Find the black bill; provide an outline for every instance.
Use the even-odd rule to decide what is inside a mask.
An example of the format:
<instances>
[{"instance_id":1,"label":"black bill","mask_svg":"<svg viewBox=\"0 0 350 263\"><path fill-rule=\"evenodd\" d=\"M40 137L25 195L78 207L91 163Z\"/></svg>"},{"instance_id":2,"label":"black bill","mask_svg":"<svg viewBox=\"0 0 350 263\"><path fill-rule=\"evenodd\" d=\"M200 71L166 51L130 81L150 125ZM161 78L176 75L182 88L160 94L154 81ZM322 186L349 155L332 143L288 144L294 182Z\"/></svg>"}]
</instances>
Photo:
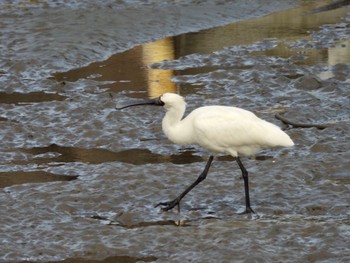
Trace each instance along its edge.
<instances>
[{"instance_id":1,"label":"black bill","mask_svg":"<svg viewBox=\"0 0 350 263\"><path fill-rule=\"evenodd\" d=\"M161 97L157 97L159 98L145 100L136 102L134 103L128 104L124 106L120 107L116 107L117 110L121 110L129 107L143 105L149 105L162 106L165 104L161 101Z\"/></svg>"}]
</instances>

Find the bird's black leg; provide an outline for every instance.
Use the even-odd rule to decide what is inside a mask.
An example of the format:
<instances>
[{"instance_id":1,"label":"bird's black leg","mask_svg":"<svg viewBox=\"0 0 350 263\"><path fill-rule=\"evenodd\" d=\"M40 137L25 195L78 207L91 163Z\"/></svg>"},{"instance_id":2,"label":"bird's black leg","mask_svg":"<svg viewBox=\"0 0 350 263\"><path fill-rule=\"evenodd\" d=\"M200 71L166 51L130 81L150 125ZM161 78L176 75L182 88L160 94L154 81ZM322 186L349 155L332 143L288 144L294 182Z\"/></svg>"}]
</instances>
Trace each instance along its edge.
<instances>
[{"instance_id":1,"label":"bird's black leg","mask_svg":"<svg viewBox=\"0 0 350 263\"><path fill-rule=\"evenodd\" d=\"M244 166L239 157L236 157L236 161L238 164L242 172L242 176L244 181L245 197L246 207L245 213L244 211L243 214L251 213L255 213L251 207L250 204L249 187L248 177L248 173Z\"/></svg>"},{"instance_id":2,"label":"bird's black leg","mask_svg":"<svg viewBox=\"0 0 350 263\"><path fill-rule=\"evenodd\" d=\"M162 202L158 203L155 207L161 206L165 206L161 209L164 211L167 211L175 207L176 206L178 206L178 211L180 208L180 202L185 195L189 192L197 185L205 179L209 170L211 164L213 160L213 156L210 156L203 171L199 176L195 182L191 184L188 188L172 201Z\"/></svg>"}]
</instances>

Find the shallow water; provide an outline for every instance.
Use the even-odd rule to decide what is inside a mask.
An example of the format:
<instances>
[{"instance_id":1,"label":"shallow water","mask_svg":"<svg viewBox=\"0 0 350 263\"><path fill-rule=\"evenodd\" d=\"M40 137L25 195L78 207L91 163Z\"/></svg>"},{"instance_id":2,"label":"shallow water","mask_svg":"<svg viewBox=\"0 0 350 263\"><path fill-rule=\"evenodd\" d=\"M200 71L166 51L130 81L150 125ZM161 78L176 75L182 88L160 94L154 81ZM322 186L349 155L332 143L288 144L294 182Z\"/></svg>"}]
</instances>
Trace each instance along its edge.
<instances>
[{"instance_id":1,"label":"shallow water","mask_svg":"<svg viewBox=\"0 0 350 263\"><path fill-rule=\"evenodd\" d=\"M329 1L308 2L280 1L275 5L258 6L255 0L249 5L240 0L235 7L228 1L177 1L146 1L106 1L99 3L64 1L0 1L1 46L0 77L2 84L0 92L1 159L0 168L0 262L43 261L83 262L89 260L106 262L350 262L350 222L349 203L350 167L349 163L350 105L349 101L350 71L350 7L344 6L325 11L316 8L326 5ZM162 133L160 124L163 113L159 108L131 108L116 112L115 106L137 98L157 96L166 91L178 92L186 97L189 110L207 104L235 105L255 112L261 117L282 126L273 116L278 111L296 122L330 124L326 129L284 127L296 144L294 148L261 151L256 158L242 159L250 174L251 199L255 215L238 215L244 209L243 186L239 169L230 157L220 156L214 162L207 179L182 201L181 213L160 211L154 204L174 197L194 180L203 169L208 153L199 147L172 145ZM262 16L286 8L290 9Z\"/></svg>"}]
</instances>

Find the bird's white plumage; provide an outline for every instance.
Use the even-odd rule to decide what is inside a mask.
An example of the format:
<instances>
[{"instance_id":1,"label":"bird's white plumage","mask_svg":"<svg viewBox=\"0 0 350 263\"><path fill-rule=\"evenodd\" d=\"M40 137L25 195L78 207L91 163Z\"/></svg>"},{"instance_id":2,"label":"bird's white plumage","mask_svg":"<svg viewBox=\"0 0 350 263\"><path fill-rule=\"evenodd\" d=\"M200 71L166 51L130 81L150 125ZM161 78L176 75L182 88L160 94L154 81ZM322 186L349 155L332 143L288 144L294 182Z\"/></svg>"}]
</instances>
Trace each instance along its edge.
<instances>
[{"instance_id":1,"label":"bird's white plumage","mask_svg":"<svg viewBox=\"0 0 350 263\"><path fill-rule=\"evenodd\" d=\"M162 123L163 131L170 140L178 144L197 144L213 152L217 152L229 154L233 156L246 156L255 154L259 149L281 146L293 146L294 144L290 137L277 126L259 118L256 115L249 111L235 107L221 106L207 106L198 108L191 112L186 118L182 119L186 106L184 99L179 95L171 93L165 93L160 98L164 105L164 107L167 111Z\"/></svg>"},{"instance_id":2,"label":"bird's white plumage","mask_svg":"<svg viewBox=\"0 0 350 263\"><path fill-rule=\"evenodd\" d=\"M250 204L248 173L240 159L240 156L254 155L259 149L280 146L293 146L294 144L288 135L275 125L259 118L254 114L246 110L234 107L220 106L209 106L197 108L189 114L186 118L182 119L186 108L186 104L182 96L172 93L166 93L158 98L135 103L118 108L119 109L140 105L153 105L164 106L166 113L163 119L162 124L163 131L170 140L177 144L197 144L213 152L225 153L234 156L238 165L241 170L244 183L245 199L246 208L244 213L255 213ZM211 154L204 169L197 179L178 196L173 200L165 202L160 202L156 206L162 206L163 210L167 211L177 206L179 207L180 202L192 189L206 178L214 156Z\"/></svg>"}]
</instances>

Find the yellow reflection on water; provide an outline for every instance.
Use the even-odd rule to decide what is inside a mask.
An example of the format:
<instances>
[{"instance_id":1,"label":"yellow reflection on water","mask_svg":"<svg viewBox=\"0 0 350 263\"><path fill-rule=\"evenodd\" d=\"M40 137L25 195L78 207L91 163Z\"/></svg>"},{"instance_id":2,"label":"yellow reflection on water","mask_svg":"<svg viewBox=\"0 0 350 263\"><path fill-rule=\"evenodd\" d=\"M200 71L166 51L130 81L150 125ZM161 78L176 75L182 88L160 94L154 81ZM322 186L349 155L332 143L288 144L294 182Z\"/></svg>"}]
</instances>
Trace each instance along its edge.
<instances>
[{"instance_id":1,"label":"yellow reflection on water","mask_svg":"<svg viewBox=\"0 0 350 263\"><path fill-rule=\"evenodd\" d=\"M335 47L329 48L328 51L329 64L331 65L335 65L339 63L349 63L350 61L350 40L341 40L336 43Z\"/></svg>"},{"instance_id":2,"label":"yellow reflection on water","mask_svg":"<svg viewBox=\"0 0 350 263\"><path fill-rule=\"evenodd\" d=\"M143 64L147 67L155 63L160 62L166 60L171 60L175 59L174 42L172 37L167 37L162 39L142 45L142 60ZM164 93L169 92L176 93L176 87L175 83L171 81L171 77L175 76L173 70L154 69L149 68L146 72L146 76L148 89L148 93L149 97L157 97Z\"/></svg>"},{"instance_id":3,"label":"yellow reflection on water","mask_svg":"<svg viewBox=\"0 0 350 263\"><path fill-rule=\"evenodd\" d=\"M101 84L101 88L107 88L114 92L119 92L123 90L144 91L148 91L148 97L152 98L157 97L166 92L176 92L176 84L170 80L175 75L173 70L152 69L148 67L154 63L160 62L164 60L171 60L175 59L175 49L174 42L172 37L167 37L162 39L135 47L122 53L116 54L104 61L92 63L84 67L78 68L65 72L58 72L52 75L56 81L68 81L73 82L82 79L90 79L98 81L110 81L113 83L105 84ZM143 93L141 97L145 97Z\"/></svg>"}]
</instances>

